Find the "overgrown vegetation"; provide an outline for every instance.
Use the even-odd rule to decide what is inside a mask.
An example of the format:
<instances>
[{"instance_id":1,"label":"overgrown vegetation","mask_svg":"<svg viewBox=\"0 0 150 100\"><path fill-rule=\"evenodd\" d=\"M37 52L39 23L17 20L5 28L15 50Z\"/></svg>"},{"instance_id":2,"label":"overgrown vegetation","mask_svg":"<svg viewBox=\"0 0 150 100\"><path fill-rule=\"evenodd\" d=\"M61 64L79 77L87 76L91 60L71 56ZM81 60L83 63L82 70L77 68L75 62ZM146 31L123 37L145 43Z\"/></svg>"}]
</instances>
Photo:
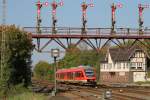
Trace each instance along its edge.
<instances>
[{"instance_id":1,"label":"overgrown vegetation","mask_svg":"<svg viewBox=\"0 0 150 100\"><path fill-rule=\"evenodd\" d=\"M3 66L0 66L0 73L1 77L0 82L0 90L1 96L5 96L7 97L10 91L10 90L14 89L15 86L19 84L22 84L23 87L28 87L31 82L31 58L33 47L31 40L28 37L26 33L27 32L22 31L18 28L15 27L15 25L10 25L12 26L0 26L0 40L2 40L2 31L5 35L5 50L2 51L2 48L0 48L0 52L4 52L3 53L5 56L3 64ZM2 42L3 41L0 41L0 46ZM1 60L1 56L0 58Z\"/></svg>"},{"instance_id":2,"label":"overgrown vegetation","mask_svg":"<svg viewBox=\"0 0 150 100\"><path fill-rule=\"evenodd\" d=\"M42 61L39 62L35 65L34 72L35 77L39 79L48 80L52 80L53 78L54 73L53 69L53 65L52 67L48 62Z\"/></svg>"}]
</instances>

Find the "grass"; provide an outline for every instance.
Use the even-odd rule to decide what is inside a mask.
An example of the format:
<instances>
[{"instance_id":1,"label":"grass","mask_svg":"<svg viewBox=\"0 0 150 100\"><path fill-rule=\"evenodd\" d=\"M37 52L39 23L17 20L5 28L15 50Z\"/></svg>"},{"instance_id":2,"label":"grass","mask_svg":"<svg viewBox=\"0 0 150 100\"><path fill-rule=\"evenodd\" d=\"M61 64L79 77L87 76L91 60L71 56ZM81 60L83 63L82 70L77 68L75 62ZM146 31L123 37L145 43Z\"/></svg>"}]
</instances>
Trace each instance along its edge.
<instances>
[{"instance_id":1,"label":"grass","mask_svg":"<svg viewBox=\"0 0 150 100\"><path fill-rule=\"evenodd\" d=\"M48 96L47 96L43 94L33 93L30 89L24 88L22 84L18 85L17 85L13 87L12 87L8 90L6 95L4 97L3 91L1 91L0 96L0 100L48 100Z\"/></svg>"},{"instance_id":2,"label":"grass","mask_svg":"<svg viewBox=\"0 0 150 100\"><path fill-rule=\"evenodd\" d=\"M150 81L144 81L146 82L141 81L137 82L134 82L139 85L146 84L150 84Z\"/></svg>"},{"instance_id":3,"label":"grass","mask_svg":"<svg viewBox=\"0 0 150 100\"><path fill-rule=\"evenodd\" d=\"M148 78L150 78L150 70L148 73Z\"/></svg>"},{"instance_id":4,"label":"grass","mask_svg":"<svg viewBox=\"0 0 150 100\"><path fill-rule=\"evenodd\" d=\"M48 100L48 96L43 95L45 94L39 94L30 92L26 92L18 95L8 97L8 99L6 100Z\"/></svg>"}]
</instances>

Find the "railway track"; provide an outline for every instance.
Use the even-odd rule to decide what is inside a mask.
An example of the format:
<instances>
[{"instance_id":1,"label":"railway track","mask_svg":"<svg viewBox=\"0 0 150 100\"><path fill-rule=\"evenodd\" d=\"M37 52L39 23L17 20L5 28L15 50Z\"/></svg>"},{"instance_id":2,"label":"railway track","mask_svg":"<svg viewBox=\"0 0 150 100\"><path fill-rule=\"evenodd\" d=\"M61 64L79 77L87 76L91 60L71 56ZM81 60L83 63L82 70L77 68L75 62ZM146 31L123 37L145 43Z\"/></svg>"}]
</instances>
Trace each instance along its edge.
<instances>
[{"instance_id":1,"label":"railway track","mask_svg":"<svg viewBox=\"0 0 150 100\"><path fill-rule=\"evenodd\" d=\"M77 96L75 97L79 99L80 100L97 100L104 97L104 95L103 95L105 90L107 89L111 89L112 91L112 100L149 100L150 96L150 90L149 90L146 88L133 88L129 87L123 88L115 88L109 87L111 88L107 87L103 88L101 87L95 88L88 86L71 85L70 83L69 85L63 84L58 84L57 87L59 91L63 91L63 93L72 94L72 96ZM49 83L48 81L33 81L33 90L36 92L46 93L50 93L53 89L54 85L53 83ZM90 98L89 96L90 94Z\"/></svg>"},{"instance_id":2,"label":"railway track","mask_svg":"<svg viewBox=\"0 0 150 100\"><path fill-rule=\"evenodd\" d=\"M115 100L147 100L140 97L137 97L133 95L129 95L124 93L120 93L115 91L112 91L112 99ZM82 90L85 91L90 92L95 94L100 95L102 96L105 90L103 89L94 89L90 88L92 89L86 89Z\"/></svg>"}]
</instances>

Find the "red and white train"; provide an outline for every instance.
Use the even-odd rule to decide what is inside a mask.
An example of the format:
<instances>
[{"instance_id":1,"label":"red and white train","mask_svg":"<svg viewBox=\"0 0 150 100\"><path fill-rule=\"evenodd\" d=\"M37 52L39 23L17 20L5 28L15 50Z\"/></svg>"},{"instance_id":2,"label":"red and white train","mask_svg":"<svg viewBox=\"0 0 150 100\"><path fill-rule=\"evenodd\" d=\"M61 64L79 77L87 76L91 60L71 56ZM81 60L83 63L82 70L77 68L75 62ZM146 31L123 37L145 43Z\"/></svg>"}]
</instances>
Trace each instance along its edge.
<instances>
[{"instance_id":1,"label":"red and white train","mask_svg":"<svg viewBox=\"0 0 150 100\"><path fill-rule=\"evenodd\" d=\"M61 69L56 72L56 76L57 82L69 83L73 83L84 84L96 85L96 76L93 68L92 67L84 66L79 66L79 67L67 69Z\"/></svg>"}]
</instances>

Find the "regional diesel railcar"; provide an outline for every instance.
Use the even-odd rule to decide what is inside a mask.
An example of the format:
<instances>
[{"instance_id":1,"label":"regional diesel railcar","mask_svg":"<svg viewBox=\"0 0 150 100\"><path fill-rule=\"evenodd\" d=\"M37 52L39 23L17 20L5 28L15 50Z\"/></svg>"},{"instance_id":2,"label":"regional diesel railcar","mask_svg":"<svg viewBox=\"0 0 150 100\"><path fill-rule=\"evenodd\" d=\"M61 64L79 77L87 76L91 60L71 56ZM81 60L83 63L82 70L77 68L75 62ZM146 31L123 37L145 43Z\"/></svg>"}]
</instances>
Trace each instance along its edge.
<instances>
[{"instance_id":1,"label":"regional diesel railcar","mask_svg":"<svg viewBox=\"0 0 150 100\"><path fill-rule=\"evenodd\" d=\"M88 84L95 85L96 83L96 76L93 68L92 67L84 66L80 66L78 67L66 69L61 69L56 72L56 78L58 82L69 83L75 83L84 84Z\"/></svg>"}]
</instances>

